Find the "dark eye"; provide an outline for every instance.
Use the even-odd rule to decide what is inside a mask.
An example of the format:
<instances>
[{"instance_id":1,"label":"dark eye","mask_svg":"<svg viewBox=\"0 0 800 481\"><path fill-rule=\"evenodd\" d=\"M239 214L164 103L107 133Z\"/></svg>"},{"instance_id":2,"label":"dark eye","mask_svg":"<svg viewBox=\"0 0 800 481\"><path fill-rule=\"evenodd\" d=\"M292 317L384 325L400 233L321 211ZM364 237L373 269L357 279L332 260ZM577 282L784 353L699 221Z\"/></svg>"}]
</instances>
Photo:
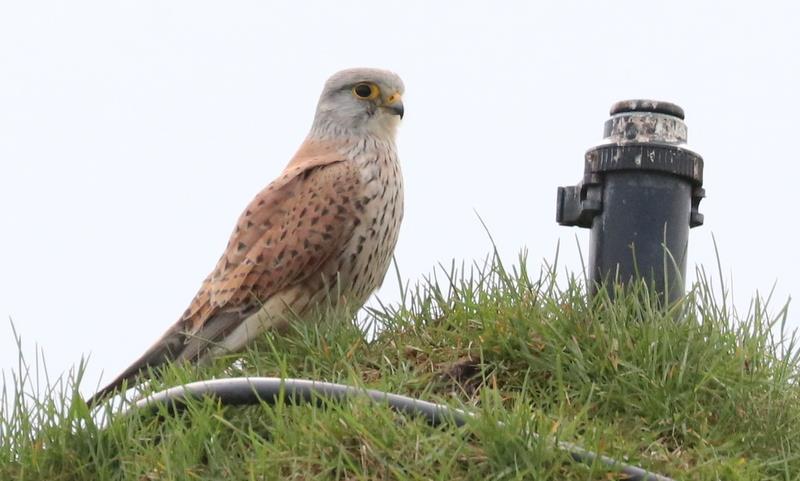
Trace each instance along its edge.
<instances>
[{"instance_id":1,"label":"dark eye","mask_svg":"<svg viewBox=\"0 0 800 481\"><path fill-rule=\"evenodd\" d=\"M373 99L377 97L379 92L377 87L373 84L365 83L359 83L353 87L353 93L358 97L362 99Z\"/></svg>"}]
</instances>

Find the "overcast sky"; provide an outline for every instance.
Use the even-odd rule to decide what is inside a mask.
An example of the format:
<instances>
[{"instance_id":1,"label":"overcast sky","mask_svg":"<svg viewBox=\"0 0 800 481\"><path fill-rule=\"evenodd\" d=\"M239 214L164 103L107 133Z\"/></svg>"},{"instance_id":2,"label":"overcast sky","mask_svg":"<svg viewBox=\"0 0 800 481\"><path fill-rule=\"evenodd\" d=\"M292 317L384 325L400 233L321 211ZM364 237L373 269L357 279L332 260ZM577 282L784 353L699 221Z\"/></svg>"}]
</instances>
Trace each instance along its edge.
<instances>
[{"instance_id":1,"label":"overcast sky","mask_svg":"<svg viewBox=\"0 0 800 481\"><path fill-rule=\"evenodd\" d=\"M181 314L220 255L238 215L249 200L281 170L307 133L324 80L338 69L357 66L383 67L399 72L406 84L406 115L398 139L406 183L406 214L396 255L403 277L414 282L440 262L482 259L492 249L475 213L484 219L508 262L526 247L534 270L561 245L560 264L574 271L580 269L576 236L586 252L588 232L555 224L555 188L576 183L582 175L584 150L600 142L609 106L617 100L642 97L672 101L685 108L690 147L705 157L705 226L691 230L689 264L717 270L712 235L717 239L725 276L733 279L737 306L744 310L755 291L766 292L777 281L775 308L800 291L796 232L800 157L797 152L800 64L797 2L599 1L518 2L340 1L297 2L165 0L48 2L0 0L0 317L12 317L30 359L40 345L52 376L91 354L83 392L92 391L102 373L106 382L137 357ZM17 353L9 321L0 320L0 369L16 367ZM397 299L397 284L390 275L379 296L389 302ZM790 309L790 324L800 326L796 309Z\"/></svg>"}]
</instances>

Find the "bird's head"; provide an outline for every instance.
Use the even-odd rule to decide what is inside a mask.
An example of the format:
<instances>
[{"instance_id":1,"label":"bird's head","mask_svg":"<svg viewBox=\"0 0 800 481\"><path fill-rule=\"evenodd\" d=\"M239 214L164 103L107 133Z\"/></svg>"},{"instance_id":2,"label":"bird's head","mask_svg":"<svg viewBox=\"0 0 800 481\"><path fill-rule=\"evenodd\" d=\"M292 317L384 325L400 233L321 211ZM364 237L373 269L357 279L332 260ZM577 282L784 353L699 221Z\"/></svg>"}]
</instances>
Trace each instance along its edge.
<instances>
[{"instance_id":1,"label":"bird's head","mask_svg":"<svg viewBox=\"0 0 800 481\"><path fill-rule=\"evenodd\" d=\"M384 70L365 68L356 68L340 71L329 78L320 97L316 112L312 133L323 136L352 136L373 135L380 138L393 139L398 125L404 114L404 108L402 98L404 87L402 80L395 73Z\"/></svg>"}]
</instances>

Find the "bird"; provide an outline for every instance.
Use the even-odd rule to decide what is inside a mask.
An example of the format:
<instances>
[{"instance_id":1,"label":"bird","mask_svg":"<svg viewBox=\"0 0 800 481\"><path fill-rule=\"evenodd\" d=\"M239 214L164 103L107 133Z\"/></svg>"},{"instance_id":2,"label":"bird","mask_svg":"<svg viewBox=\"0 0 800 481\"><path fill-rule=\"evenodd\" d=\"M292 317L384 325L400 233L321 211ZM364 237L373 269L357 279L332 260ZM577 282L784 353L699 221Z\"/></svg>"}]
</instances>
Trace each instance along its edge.
<instances>
[{"instance_id":1,"label":"bird","mask_svg":"<svg viewBox=\"0 0 800 481\"><path fill-rule=\"evenodd\" d=\"M168 362L204 363L222 354L239 351L269 329L284 330L292 319L300 318L334 298L358 309L381 284L388 270L398 238L404 207L403 179L396 148L397 129L404 115L404 83L393 71L370 68L355 68L338 71L325 82L309 133L280 175L256 195L240 216L221 257L181 317L138 359L85 402L92 407L121 389L145 382L154 369Z\"/></svg>"}]
</instances>

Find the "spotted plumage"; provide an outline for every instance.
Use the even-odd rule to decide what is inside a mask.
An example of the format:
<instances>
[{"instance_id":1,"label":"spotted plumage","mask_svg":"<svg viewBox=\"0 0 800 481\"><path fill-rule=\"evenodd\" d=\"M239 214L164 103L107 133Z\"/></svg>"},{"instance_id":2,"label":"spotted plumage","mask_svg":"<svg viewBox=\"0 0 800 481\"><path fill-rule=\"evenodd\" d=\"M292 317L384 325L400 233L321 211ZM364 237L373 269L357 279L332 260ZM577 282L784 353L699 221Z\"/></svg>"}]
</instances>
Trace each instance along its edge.
<instances>
[{"instance_id":1,"label":"spotted plumage","mask_svg":"<svg viewBox=\"0 0 800 481\"><path fill-rule=\"evenodd\" d=\"M335 295L352 306L361 306L384 279L396 243L403 214L403 183L395 147L396 128L403 113L402 95L405 87L394 73L373 69L351 69L337 73L328 80L319 101L314 121L309 135L279 177L256 195L239 218L224 253L180 319L140 358L88 401L91 405L151 368L172 360L203 361L219 353L239 350L268 328L282 328L290 318L302 315Z\"/></svg>"}]
</instances>

